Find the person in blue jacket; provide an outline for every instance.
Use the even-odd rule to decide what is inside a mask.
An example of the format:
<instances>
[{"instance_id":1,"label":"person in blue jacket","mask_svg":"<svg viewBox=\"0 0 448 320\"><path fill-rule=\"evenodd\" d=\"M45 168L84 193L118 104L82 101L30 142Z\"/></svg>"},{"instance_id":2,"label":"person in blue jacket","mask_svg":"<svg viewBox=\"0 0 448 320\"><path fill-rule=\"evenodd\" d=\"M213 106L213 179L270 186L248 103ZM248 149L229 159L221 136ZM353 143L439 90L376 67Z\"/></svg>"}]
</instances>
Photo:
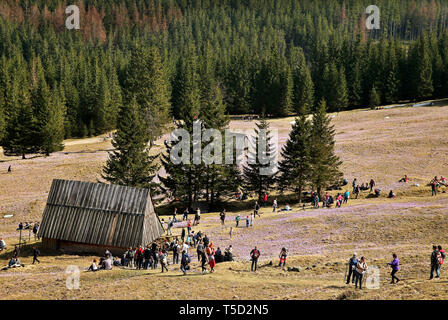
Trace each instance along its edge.
<instances>
[{"instance_id":1,"label":"person in blue jacket","mask_svg":"<svg viewBox=\"0 0 448 320\"><path fill-rule=\"evenodd\" d=\"M348 264L348 269L349 267L348 274L346 284L349 284L350 282L350 278L352 278L352 284L354 284L355 280L355 276L354 271L358 262L358 260L356 254L357 253L353 253L353 256L349 259Z\"/></svg>"}]
</instances>

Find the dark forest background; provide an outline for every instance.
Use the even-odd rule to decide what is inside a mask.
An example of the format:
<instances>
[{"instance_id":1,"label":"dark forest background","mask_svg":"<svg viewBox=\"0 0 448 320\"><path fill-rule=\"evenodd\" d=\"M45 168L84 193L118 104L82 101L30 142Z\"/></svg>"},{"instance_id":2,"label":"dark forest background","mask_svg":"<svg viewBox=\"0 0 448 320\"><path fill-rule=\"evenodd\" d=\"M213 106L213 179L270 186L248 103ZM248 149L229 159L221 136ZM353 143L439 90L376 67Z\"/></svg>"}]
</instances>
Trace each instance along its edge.
<instances>
[{"instance_id":1,"label":"dark forest background","mask_svg":"<svg viewBox=\"0 0 448 320\"><path fill-rule=\"evenodd\" d=\"M167 92L169 99L152 110L150 123L166 124L174 117L181 120L186 108L196 108L199 115L210 102L223 104L227 114L263 114L269 116L282 116L299 113L303 108L313 113L321 100L325 99L328 112L407 100L420 100L448 96L448 1L434 0L378 0L374 2L380 9L380 30L367 30L365 9L372 1L278 0L81 0L74 1L49 0L1 0L0 5L0 141L7 154L23 154L33 152L50 153L61 148L62 138L96 135L115 129L120 106L130 99L129 92L137 90L139 72L144 73L155 67L158 76L147 90ZM81 30L66 30L66 5L77 4L81 12ZM140 70L145 58L158 62L146 64L149 69ZM154 127L152 139L161 133Z\"/></svg>"}]
</instances>

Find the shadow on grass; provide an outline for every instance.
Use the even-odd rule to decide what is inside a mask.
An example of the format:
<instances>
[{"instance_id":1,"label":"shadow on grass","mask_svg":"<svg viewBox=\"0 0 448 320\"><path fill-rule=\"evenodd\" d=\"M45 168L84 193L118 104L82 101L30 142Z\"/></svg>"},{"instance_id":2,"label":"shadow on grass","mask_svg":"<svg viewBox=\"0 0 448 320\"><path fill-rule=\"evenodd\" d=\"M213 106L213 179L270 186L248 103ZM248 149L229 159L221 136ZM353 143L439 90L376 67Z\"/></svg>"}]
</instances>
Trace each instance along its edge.
<instances>
[{"instance_id":1,"label":"shadow on grass","mask_svg":"<svg viewBox=\"0 0 448 320\"><path fill-rule=\"evenodd\" d=\"M46 257L44 256L52 257L64 255L76 256L83 257L94 256L98 256L98 253L92 252L72 253L59 250L43 249L41 241L32 241L27 243L20 246L19 258L27 258L33 256L33 249L35 245L40 252L40 257ZM9 245L7 251L2 251L0 254L0 259L10 259L13 255L14 245Z\"/></svg>"}]
</instances>

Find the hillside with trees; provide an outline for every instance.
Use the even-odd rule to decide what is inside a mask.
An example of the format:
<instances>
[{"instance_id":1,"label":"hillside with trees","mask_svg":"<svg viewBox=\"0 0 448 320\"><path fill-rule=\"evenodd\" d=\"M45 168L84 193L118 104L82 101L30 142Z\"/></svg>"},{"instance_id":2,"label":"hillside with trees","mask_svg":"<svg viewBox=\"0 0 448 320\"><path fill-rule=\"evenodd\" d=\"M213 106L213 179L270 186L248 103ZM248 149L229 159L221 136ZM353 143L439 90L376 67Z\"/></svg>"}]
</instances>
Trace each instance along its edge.
<instances>
[{"instance_id":1,"label":"hillside with trees","mask_svg":"<svg viewBox=\"0 0 448 320\"><path fill-rule=\"evenodd\" d=\"M50 153L61 149L63 138L92 136L115 129L121 106L135 99L146 123L150 142L158 137L173 115L177 120L192 115L201 117L209 104L221 103L225 114L241 114L254 113L267 116L282 116L299 113L302 108L315 112L320 101L325 99L328 112L408 100L448 97L448 2L436 0L376 1L380 10L381 28L369 30L365 27L367 1L281 0L240 1L236 0L78 0L73 2L80 7L81 30L65 29L66 6L74 3L61 0L32 1L28 0L4 0L0 4L0 140L6 154Z\"/></svg>"}]
</instances>

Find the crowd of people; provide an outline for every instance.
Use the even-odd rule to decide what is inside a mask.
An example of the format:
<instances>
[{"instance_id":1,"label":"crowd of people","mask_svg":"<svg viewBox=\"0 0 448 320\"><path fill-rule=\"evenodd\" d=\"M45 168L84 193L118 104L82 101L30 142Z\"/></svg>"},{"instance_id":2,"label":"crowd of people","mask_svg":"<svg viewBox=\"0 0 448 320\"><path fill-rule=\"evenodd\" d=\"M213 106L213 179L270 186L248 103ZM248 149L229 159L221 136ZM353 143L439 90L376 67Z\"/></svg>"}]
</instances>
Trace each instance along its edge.
<instances>
[{"instance_id":1,"label":"crowd of people","mask_svg":"<svg viewBox=\"0 0 448 320\"><path fill-rule=\"evenodd\" d=\"M142 270L155 270L160 267L162 273L169 272L168 265L178 265L183 275L186 275L191 268L191 261L197 259L200 264L202 274L215 272L216 263L234 260L232 244L223 250L211 242L207 234L200 231L195 232L192 228L200 225L201 211L199 207L195 209L187 208L182 212L182 217L178 220L176 208L166 224L167 236L163 241L155 241L145 246L141 245L135 248L131 247L120 256L113 256L109 250L105 251L104 256L93 260L87 271L110 270L114 267ZM372 179L367 183L359 184L356 178L352 182L352 192L348 190L333 197L327 191L321 201L317 192L312 192L311 196L312 206L319 209L321 202L323 208L339 207L348 203L352 193L356 199L361 191L375 192L376 197L380 195L380 189L376 188L376 182ZM355 252L347 264L346 284L354 284L356 288L362 289L368 267L366 256L358 258ZM446 256L445 252L440 245L434 246L430 261L431 265L430 279L440 278L441 267ZM244 227L248 228L254 225L254 219L262 217L261 207L258 201L255 201L252 214L241 217L239 213L235 217L235 228ZM391 284L396 284L401 280L396 276L400 269L400 264L397 254L393 253L391 262L386 263L391 269ZM252 272L257 272L259 259L262 254L256 245L249 253ZM32 229L36 239L40 222L20 222L17 231ZM447 186L446 178L436 176L430 183L434 196L440 186ZM19 257L19 250L16 246L7 268L13 268L22 266ZM285 247L280 249L278 266L285 271L288 251ZM175 222L185 222L185 226L181 228L181 236L173 236L173 230ZM226 228L227 211L223 209L219 214L219 220L222 226ZM34 245L32 264L39 263L40 250ZM269 198L268 194L264 192L260 201L263 207L267 207ZM276 213L279 209L276 197L272 202L272 212ZM0 237L0 251L6 250L6 242ZM391 189L388 198L396 198L395 193ZM287 204L281 211L290 211L291 207ZM405 183L409 181L406 174L400 181ZM229 236L232 240L233 227L229 228ZM194 212L194 221L188 216ZM241 220L245 220L243 225L240 225Z\"/></svg>"}]
</instances>

